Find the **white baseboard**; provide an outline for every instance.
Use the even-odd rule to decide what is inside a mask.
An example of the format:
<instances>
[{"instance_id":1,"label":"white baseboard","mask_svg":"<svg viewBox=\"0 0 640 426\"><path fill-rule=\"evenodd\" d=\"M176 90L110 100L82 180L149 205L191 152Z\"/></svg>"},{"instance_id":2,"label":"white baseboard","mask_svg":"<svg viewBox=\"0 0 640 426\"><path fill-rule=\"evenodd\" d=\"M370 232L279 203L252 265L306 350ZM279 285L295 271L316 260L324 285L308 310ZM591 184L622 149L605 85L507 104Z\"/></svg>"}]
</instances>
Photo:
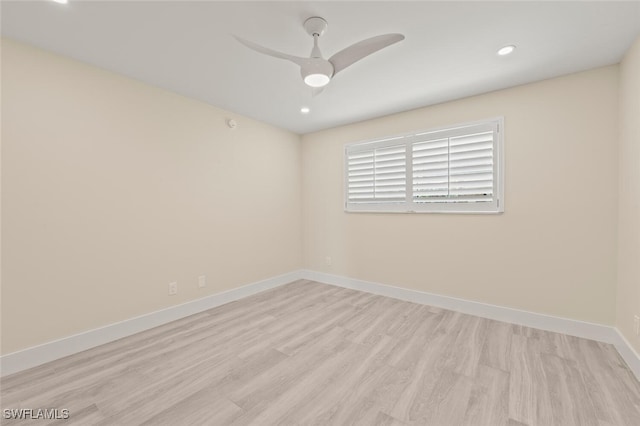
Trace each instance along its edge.
<instances>
[{"instance_id":1,"label":"white baseboard","mask_svg":"<svg viewBox=\"0 0 640 426\"><path fill-rule=\"evenodd\" d=\"M635 376L640 380L640 358L622 334L614 327L536 313L413 290L308 270L298 270L175 306L67 337L6 355L0 357L0 375L5 376L101 345L236 300L300 279L305 279L427 305L435 306L485 318L596 340L614 345Z\"/></svg>"},{"instance_id":2,"label":"white baseboard","mask_svg":"<svg viewBox=\"0 0 640 426\"><path fill-rule=\"evenodd\" d=\"M614 345L638 380L640 380L640 358L622 335L615 327L542 314L462 299L413 290L314 271L304 270L301 278L328 284L381 295L398 299L447 309L476 316L574 336L598 341Z\"/></svg>"},{"instance_id":3,"label":"white baseboard","mask_svg":"<svg viewBox=\"0 0 640 426\"><path fill-rule=\"evenodd\" d=\"M618 352L624 360L637 379L640 380L640 355L636 352L628 341L620 331L616 328L614 328L616 336L616 340L612 343L616 348Z\"/></svg>"},{"instance_id":4,"label":"white baseboard","mask_svg":"<svg viewBox=\"0 0 640 426\"><path fill-rule=\"evenodd\" d=\"M0 358L0 376L5 376L101 345L143 331L231 302L302 278L302 271L295 271L253 283L241 287L174 306L77 334L5 355Z\"/></svg>"}]
</instances>

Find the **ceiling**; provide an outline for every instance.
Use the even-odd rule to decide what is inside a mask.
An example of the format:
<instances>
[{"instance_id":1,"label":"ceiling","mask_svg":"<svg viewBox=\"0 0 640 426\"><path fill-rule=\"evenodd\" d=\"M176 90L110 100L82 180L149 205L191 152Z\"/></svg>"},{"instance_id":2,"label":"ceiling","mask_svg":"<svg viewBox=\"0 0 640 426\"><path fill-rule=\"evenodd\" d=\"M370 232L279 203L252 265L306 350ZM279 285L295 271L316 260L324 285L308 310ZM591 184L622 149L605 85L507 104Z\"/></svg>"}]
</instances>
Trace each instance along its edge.
<instances>
[{"instance_id":1,"label":"ceiling","mask_svg":"<svg viewBox=\"0 0 640 426\"><path fill-rule=\"evenodd\" d=\"M55 52L299 133L305 133L602 66L618 63L640 32L640 2L519 2L335 1L255 2L167 1L70 1L66 6L48 1L3 1L1 5L2 35ZM277 50L299 56L309 56L313 42L303 29L302 22L310 16L322 16L329 22L328 30L319 40L325 58L362 39L385 33L403 33L406 39L366 58L338 74L320 95L312 97L312 90L303 83L296 64L256 53L232 39L234 34ZM518 49L506 58L496 55L497 48L513 43ZM308 106L312 111L306 115L300 113L301 106Z\"/></svg>"}]
</instances>

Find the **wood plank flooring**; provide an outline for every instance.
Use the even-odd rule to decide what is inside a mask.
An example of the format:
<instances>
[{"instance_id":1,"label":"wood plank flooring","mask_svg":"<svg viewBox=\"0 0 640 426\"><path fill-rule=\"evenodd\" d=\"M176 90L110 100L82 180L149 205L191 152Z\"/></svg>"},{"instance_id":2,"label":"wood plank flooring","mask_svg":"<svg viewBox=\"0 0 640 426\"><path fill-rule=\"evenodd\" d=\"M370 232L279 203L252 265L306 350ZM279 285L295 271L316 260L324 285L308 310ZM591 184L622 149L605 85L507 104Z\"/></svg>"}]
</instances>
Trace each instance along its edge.
<instances>
[{"instance_id":1,"label":"wood plank flooring","mask_svg":"<svg viewBox=\"0 0 640 426\"><path fill-rule=\"evenodd\" d=\"M1 379L1 408L67 408L71 417L52 424L103 425L432 425L516 426L553 425L640 425L640 385L611 345L470 316L450 311L308 281L299 281L259 294L5 378ZM2 419L2 424L49 424L44 420L19 421Z\"/></svg>"}]
</instances>

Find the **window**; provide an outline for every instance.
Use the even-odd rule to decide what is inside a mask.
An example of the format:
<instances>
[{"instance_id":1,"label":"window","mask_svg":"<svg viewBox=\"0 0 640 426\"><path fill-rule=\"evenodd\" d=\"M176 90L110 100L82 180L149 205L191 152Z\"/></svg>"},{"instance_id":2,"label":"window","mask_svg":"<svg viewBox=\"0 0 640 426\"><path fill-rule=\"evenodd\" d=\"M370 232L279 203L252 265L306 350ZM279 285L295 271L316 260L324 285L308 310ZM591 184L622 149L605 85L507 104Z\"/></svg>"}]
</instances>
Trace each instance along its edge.
<instances>
[{"instance_id":1,"label":"window","mask_svg":"<svg viewBox=\"0 0 640 426\"><path fill-rule=\"evenodd\" d=\"M474 123L454 126L448 128L407 134L369 141L350 144L345 147L345 207L347 211L392 212L498 213L504 210L503 203L502 136L503 118Z\"/></svg>"}]
</instances>

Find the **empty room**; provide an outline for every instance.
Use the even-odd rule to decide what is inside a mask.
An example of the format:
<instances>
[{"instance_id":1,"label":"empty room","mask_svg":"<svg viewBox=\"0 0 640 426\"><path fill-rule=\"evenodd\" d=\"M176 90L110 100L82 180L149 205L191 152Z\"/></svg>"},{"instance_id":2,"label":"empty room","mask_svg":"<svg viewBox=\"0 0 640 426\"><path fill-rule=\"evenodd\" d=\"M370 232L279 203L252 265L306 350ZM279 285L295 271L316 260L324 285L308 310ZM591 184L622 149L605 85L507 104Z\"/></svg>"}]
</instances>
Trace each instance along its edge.
<instances>
[{"instance_id":1,"label":"empty room","mask_svg":"<svg viewBox=\"0 0 640 426\"><path fill-rule=\"evenodd\" d=\"M0 423L8 425L233 425L640 426L640 1L505 2L363 1L15 1L1 1L1 152Z\"/></svg>"}]
</instances>

